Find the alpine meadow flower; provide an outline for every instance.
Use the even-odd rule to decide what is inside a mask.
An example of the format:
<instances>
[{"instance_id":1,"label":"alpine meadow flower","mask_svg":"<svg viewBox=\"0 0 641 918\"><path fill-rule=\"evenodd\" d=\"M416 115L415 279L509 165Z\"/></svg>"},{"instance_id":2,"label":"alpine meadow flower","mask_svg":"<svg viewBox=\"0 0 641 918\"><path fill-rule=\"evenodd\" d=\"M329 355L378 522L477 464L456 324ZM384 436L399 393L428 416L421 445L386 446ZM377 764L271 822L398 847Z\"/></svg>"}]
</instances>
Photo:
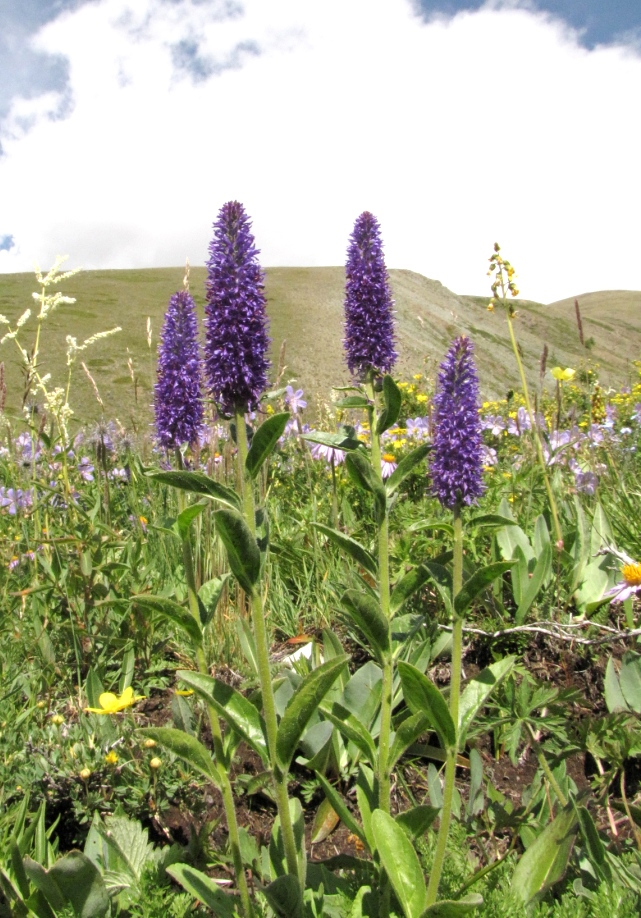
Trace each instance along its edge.
<instances>
[{"instance_id":1,"label":"alpine meadow flower","mask_svg":"<svg viewBox=\"0 0 641 918\"><path fill-rule=\"evenodd\" d=\"M201 364L197 321L194 301L187 290L181 290L171 297L160 335L157 378L154 402L157 437L162 446L169 448L179 447L183 443L191 444L197 441L203 422L203 402L201 384Z\"/></svg>"},{"instance_id":2,"label":"alpine meadow flower","mask_svg":"<svg viewBox=\"0 0 641 918\"><path fill-rule=\"evenodd\" d=\"M206 285L206 330L205 363L208 386L221 412L228 416L256 409L261 395L266 387L269 364L267 357L268 345L266 303L264 293L264 274L258 260L254 237L250 230L251 224L242 205L233 201L222 206L214 227L214 236L209 247L208 273Z\"/></svg>"},{"instance_id":3,"label":"alpine meadow flower","mask_svg":"<svg viewBox=\"0 0 641 918\"><path fill-rule=\"evenodd\" d=\"M394 341L393 302L383 255L379 225L375 217L369 212L364 212L356 220L348 249L346 269L345 326L344 345L348 367L353 376L363 378L372 370L378 373L389 373L397 358Z\"/></svg>"},{"instance_id":4,"label":"alpine meadow flower","mask_svg":"<svg viewBox=\"0 0 641 918\"><path fill-rule=\"evenodd\" d=\"M474 503L484 490L482 479L483 447L478 409L479 384L473 357L473 345L467 337L461 336L453 342L440 368L438 389L434 399L435 409L435 428L431 466L432 490L442 504L449 509Z\"/></svg>"}]
</instances>

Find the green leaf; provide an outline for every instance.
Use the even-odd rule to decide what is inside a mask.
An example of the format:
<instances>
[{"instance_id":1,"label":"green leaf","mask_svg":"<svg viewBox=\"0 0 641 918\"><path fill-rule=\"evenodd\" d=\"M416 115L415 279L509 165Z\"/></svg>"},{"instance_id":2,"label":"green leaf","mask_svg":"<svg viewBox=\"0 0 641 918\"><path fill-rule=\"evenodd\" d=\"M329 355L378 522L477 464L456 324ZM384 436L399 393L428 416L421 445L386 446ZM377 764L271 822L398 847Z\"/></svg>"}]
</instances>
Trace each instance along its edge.
<instances>
[{"instance_id":1,"label":"green leaf","mask_svg":"<svg viewBox=\"0 0 641 918\"><path fill-rule=\"evenodd\" d=\"M317 772L316 776L323 789L326 798L334 810L339 816L341 820L350 832L356 836L361 842L369 848L362 828L356 821L351 812L338 792L323 775Z\"/></svg>"},{"instance_id":2,"label":"green leaf","mask_svg":"<svg viewBox=\"0 0 641 918\"><path fill-rule=\"evenodd\" d=\"M348 589L341 598L341 604L354 623L367 639L380 662L390 653L390 625L380 609L379 603L368 593Z\"/></svg>"},{"instance_id":3,"label":"green leaf","mask_svg":"<svg viewBox=\"0 0 641 918\"><path fill-rule=\"evenodd\" d=\"M613 658L610 657L607 664L604 683L606 705L610 714L619 711L629 711L630 709L622 693L619 678L616 672Z\"/></svg>"},{"instance_id":4,"label":"green leaf","mask_svg":"<svg viewBox=\"0 0 641 918\"><path fill-rule=\"evenodd\" d=\"M239 617L236 622L236 628L242 650L246 660L252 668L255 675L259 676L259 669L257 657L257 652L253 633L249 624L245 619Z\"/></svg>"},{"instance_id":5,"label":"green leaf","mask_svg":"<svg viewBox=\"0 0 641 918\"><path fill-rule=\"evenodd\" d=\"M623 655L621 667L619 674L619 682L622 693L629 708L638 714L641 713L641 655L630 651L628 651Z\"/></svg>"},{"instance_id":6,"label":"green leaf","mask_svg":"<svg viewBox=\"0 0 641 918\"><path fill-rule=\"evenodd\" d=\"M446 749L456 747L456 730L446 703L440 691L422 672L412 665L401 661L398 665L398 670L401 680L405 702L413 713L423 713L437 734L442 745Z\"/></svg>"},{"instance_id":7,"label":"green leaf","mask_svg":"<svg viewBox=\"0 0 641 918\"><path fill-rule=\"evenodd\" d=\"M228 684L210 676L192 671L179 670L176 675L184 683L192 688L198 695L215 708L219 716L223 718L233 730L237 732L261 758L266 768L269 764L269 760L265 724L259 711L245 696Z\"/></svg>"},{"instance_id":8,"label":"green leaf","mask_svg":"<svg viewBox=\"0 0 641 918\"><path fill-rule=\"evenodd\" d=\"M429 573L444 603L446 610L451 617L453 613L452 600L452 578L451 573L444 565L437 562L427 561L422 565Z\"/></svg>"},{"instance_id":9,"label":"green leaf","mask_svg":"<svg viewBox=\"0 0 641 918\"><path fill-rule=\"evenodd\" d=\"M194 519L201 514L207 505L205 501L200 501L185 508L174 521L173 528L176 533L183 541L188 537L191 524Z\"/></svg>"},{"instance_id":10,"label":"green leaf","mask_svg":"<svg viewBox=\"0 0 641 918\"><path fill-rule=\"evenodd\" d=\"M512 526L517 525L514 519L509 517L498 514L482 514L478 516L472 517L468 520L468 527L475 527L479 528L483 527L508 526Z\"/></svg>"},{"instance_id":11,"label":"green leaf","mask_svg":"<svg viewBox=\"0 0 641 918\"><path fill-rule=\"evenodd\" d=\"M397 824L401 826L412 842L413 841L423 836L436 819L440 812L440 808L424 805L417 805L399 814L395 817Z\"/></svg>"},{"instance_id":12,"label":"green leaf","mask_svg":"<svg viewBox=\"0 0 641 918\"><path fill-rule=\"evenodd\" d=\"M197 471L154 471L147 472L147 476L161 483L169 485L178 489L210 498L233 509L240 510L241 506L240 497L231 489L223 485L201 472Z\"/></svg>"},{"instance_id":13,"label":"green leaf","mask_svg":"<svg viewBox=\"0 0 641 918\"><path fill-rule=\"evenodd\" d=\"M223 576L213 578L203 583L198 592L198 597L202 603L201 616L201 624L205 627L210 623L213 617L225 586L230 575L225 573Z\"/></svg>"},{"instance_id":14,"label":"green leaf","mask_svg":"<svg viewBox=\"0 0 641 918\"><path fill-rule=\"evenodd\" d=\"M401 723L395 733L389 754L388 765L390 769L394 767L399 758L404 754L408 747L412 744L424 733L431 729L431 721L421 710L408 718Z\"/></svg>"},{"instance_id":15,"label":"green leaf","mask_svg":"<svg viewBox=\"0 0 641 918\"><path fill-rule=\"evenodd\" d=\"M376 761L376 747L370 733L356 717L340 704L335 703L330 710L324 706L321 707L321 712L339 731L343 736L355 745L373 766Z\"/></svg>"},{"instance_id":16,"label":"green leaf","mask_svg":"<svg viewBox=\"0 0 641 918\"><path fill-rule=\"evenodd\" d=\"M394 586L391 592L390 599L390 610L392 617L400 610L408 598L416 592L433 576L428 569L422 565L419 565L402 577Z\"/></svg>"},{"instance_id":17,"label":"green leaf","mask_svg":"<svg viewBox=\"0 0 641 918\"><path fill-rule=\"evenodd\" d=\"M430 444L422 444L413 450L399 462L395 470L385 483L385 488L388 495L392 495L398 488L405 479L413 470L427 455L432 448Z\"/></svg>"},{"instance_id":18,"label":"green leaf","mask_svg":"<svg viewBox=\"0 0 641 918\"><path fill-rule=\"evenodd\" d=\"M359 543L355 540L339 531L319 523L312 523L313 526L325 535L348 555L375 577L378 575L378 566L376 561L370 553Z\"/></svg>"},{"instance_id":19,"label":"green leaf","mask_svg":"<svg viewBox=\"0 0 641 918\"><path fill-rule=\"evenodd\" d=\"M260 576L260 552L257 542L245 521L238 513L228 510L220 510L215 513L216 530L226 548L230 567L239 584L246 593L253 595L255 585L258 581Z\"/></svg>"},{"instance_id":20,"label":"green leaf","mask_svg":"<svg viewBox=\"0 0 641 918\"><path fill-rule=\"evenodd\" d=\"M166 868L166 872L189 893L212 910L217 918L234 918L236 911L236 898L223 892L220 888L210 877L198 870L185 864L174 864Z\"/></svg>"},{"instance_id":21,"label":"green leaf","mask_svg":"<svg viewBox=\"0 0 641 918\"><path fill-rule=\"evenodd\" d=\"M353 428L345 429L343 433L334 434L317 431L312 431L306 434L302 435L301 439L314 443L318 443L332 448L347 451L357 450L363 446L362 442L355 437Z\"/></svg>"},{"instance_id":22,"label":"green leaf","mask_svg":"<svg viewBox=\"0 0 641 918\"><path fill-rule=\"evenodd\" d=\"M339 400L335 403L335 407L339 409L365 409L370 407L372 403L366 396L360 395L352 395Z\"/></svg>"},{"instance_id":23,"label":"green leaf","mask_svg":"<svg viewBox=\"0 0 641 918\"><path fill-rule=\"evenodd\" d=\"M425 908L426 888L422 869L415 850L406 833L387 813L379 809L372 814L372 829L378 853L396 896L403 909L406 918L420 918Z\"/></svg>"},{"instance_id":24,"label":"green leaf","mask_svg":"<svg viewBox=\"0 0 641 918\"><path fill-rule=\"evenodd\" d=\"M165 727L157 728L150 727L139 730L143 735L155 740L160 745L178 757L186 761L202 775L219 787L220 783L220 776L211 755L204 745L194 737L180 730Z\"/></svg>"},{"instance_id":25,"label":"green leaf","mask_svg":"<svg viewBox=\"0 0 641 918\"><path fill-rule=\"evenodd\" d=\"M585 806L575 804L575 807L580 829L592 867L598 872L600 880L610 883L612 882L612 870L606 858L606 848L597 831L593 818Z\"/></svg>"},{"instance_id":26,"label":"green leaf","mask_svg":"<svg viewBox=\"0 0 641 918\"><path fill-rule=\"evenodd\" d=\"M202 630L200 624L191 614L188 610L172 600L163 597L144 594L139 594L131 597L131 603L144 610L157 613L168 619L183 631L194 645L198 647L202 645Z\"/></svg>"},{"instance_id":27,"label":"green leaf","mask_svg":"<svg viewBox=\"0 0 641 918\"><path fill-rule=\"evenodd\" d=\"M522 625L527 614L549 574L551 569L552 551L549 541L543 548L520 603L515 614L515 621L516 625Z\"/></svg>"},{"instance_id":28,"label":"green leaf","mask_svg":"<svg viewBox=\"0 0 641 918\"><path fill-rule=\"evenodd\" d=\"M388 374L383 377L383 389L384 407L379 417L377 425L377 433L379 436L394 425L398 419L402 404L402 398L400 390L391 375Z\"/></svg>"},{"instance_id":29,"label":"green leaf","mask_svg":"<svg viewBox=\"0 0 641 918\"><path fill-rule=\"evenodd\" d=\"M578 822L573 806L570 805L559 812L553 821L547 825L527 849L517 865L512 877L511 888L526 906L536 901L555 883L560 880L565 872L576 834Z\"/></svg>"},{"instance_id":30,"label":"green leaf","mask_svg":"<svg viewBox=\"0 0 641 918\"><path fill-rule=\"evenodd\" d=\"M460 697L459 704L459 746L463 746L471 724L491 693L509 673L514 666L516 657L509 656L490 665L468 682Z\"/></svg>"},{"instance_id":31,"label":"green leaf","mask_svg":"<svg viewBox=\"0 0 641 918\"><path fill-rule=\"evenodd\" d=\"M289 874L285 874L276 878L272 883L262 889L263 894L276 914L282 918L302 918L302 912L301 908L302 900L300 886L298 878Z\"/></svg>"},{"instance_id":32,"label":"green leaf","mask_svg":"<svg viewBox=\"0 0 641 918\"><path fill-rule=\"evenodd\" d=\"M455 612L461 617L477 596L485 591L491 584L496 579L512 567L512 562L495 562L478 571L464 583L460 591L455 598L454 603Z\"/></svg>"},{"instance_id":33,"label":"green leaf","mask_svg":"<svg viewBox=\"0 0 641 918\"><path fill-rule=\"evenodd\" d=\"M55 912L62 911L65 907L66 903L65 898L54 879L50 876L49 872L43 866L27 856L23 860L24 869L30 881L44 896L48 903Z\"/></svg>"},{"instance_id":34,"label":"green leaf","mask_svg":"<svg viewBox=\"0 0 641 918\"><path fill-rule=\"evenodd\" d=\"M411 524L407 527L407 531L413 532L427 530L433 530L446 532L449 535L453 535L454 531L453 525L443 520L423 520Z\"/></svg>"},{"instance_id":35,"label":"green leaf","mask_svg":"<svg viewBox=\"0 0 641 918\"><path fill-rule=\"evenodd\" d=\"M380 479L375 473L367 456L363 451L349 453L346 457L345 463L348 474L356 486L374 495L376 512L379 520L384 516L387 499L385 488Z\"/></svg>"},{"instance_id":36,"label":"green leaf","mask_svg":"<svg viewBox=\"0 0 641 918\"><path fill-rule=\"evenodd\" d=\"M363 726L367 730L371 732L380 705L382 689L382 672L380 668L373 660L369 660L352 675L344 689L341 703Z\"/></svg>"},{"instance_id":37,"label":"green leaf","mask_svg":"<svg viewBox=\"0 0 641 918\"><path fill-rule=\"evenodd\" d=\"M325 663L308 674L299 685L289 701L278 727L276 742L276 754L282 770L286 773L299 741L309 720L318 707L340 673L348 657L343 655Z\"/></svg>"},{"instance_id":38,"label":"green leaf","mask_svg":"<svg viewBox=\"0 0 641 918\"><path fill-rule=\"evenodd\" d=\"M246 458L245 467L249 475L253 480L257 476L262 466L273 450L283 433L290 416L289 412L283 412L271 416L261 424L255 432Z\"/></svg>"},{"instance_id":39,"label":"green leaf","mask_svg":"<svg viewBox=\"0 0 641 918\"><path fill-rule=\"evenodd\" d=\"M189 734L194 735L192 710L186 699L178 694L174 694L171 702L172 720L175 728Z\"/></svg>"},{"instance_id":40,"label":"green leaf","mask_svg":"<svg viewBox=\"0 0 641 918\"><path fill-rule=\"evenodd\" d=\"M442 900L427 908L423 913L421 918L459 918L464 915L468 915L483 905L483 897L477 893L471 893L459 900Z\"/></svg>"}]
</instances>

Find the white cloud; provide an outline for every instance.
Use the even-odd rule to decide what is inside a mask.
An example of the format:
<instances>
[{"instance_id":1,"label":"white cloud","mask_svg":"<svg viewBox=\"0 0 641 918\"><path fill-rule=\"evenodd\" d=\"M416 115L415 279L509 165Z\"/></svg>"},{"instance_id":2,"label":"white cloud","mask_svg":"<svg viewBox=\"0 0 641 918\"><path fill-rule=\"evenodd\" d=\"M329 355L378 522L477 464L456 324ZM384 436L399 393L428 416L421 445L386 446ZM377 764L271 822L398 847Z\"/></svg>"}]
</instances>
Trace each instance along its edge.
<instances>
[{"instance_id":1,"label":"white cloud","mask_svg":"<svg viewBox=\"0 0 641 918\"><path fill-rule=\"evenodd\" d=\"M194 264L205 259L213 220L224 201L239 198L251 215L264 264L342 264L355 216L370 209L381 222L388 266L417 270L464 294L487 290L486 260L496 239L517 268L522 295L546 301L593 289L641 287L635 216L641 209L637 159L641 131L635 113L641 74L641 59L624 46L586 51L560 22L524 9L489 9L423 24L406 0L330 0L303 4L298 0L245 0L244 14L223 18L225 4L163 3L158 0L103 0L59 17L36 37L37 46L68 57L73 108L66 118L48 119L62 101L54 96L16 105L1 140L6 155L0 161L0 235L14 235L14 248L0 252L0 271L30 270L34 260L46 265L61 250L88 268L181 264L187 253ZM212 76L193 78L175 66L178 42L189 48Z\"/></svg>"}]
</instances>

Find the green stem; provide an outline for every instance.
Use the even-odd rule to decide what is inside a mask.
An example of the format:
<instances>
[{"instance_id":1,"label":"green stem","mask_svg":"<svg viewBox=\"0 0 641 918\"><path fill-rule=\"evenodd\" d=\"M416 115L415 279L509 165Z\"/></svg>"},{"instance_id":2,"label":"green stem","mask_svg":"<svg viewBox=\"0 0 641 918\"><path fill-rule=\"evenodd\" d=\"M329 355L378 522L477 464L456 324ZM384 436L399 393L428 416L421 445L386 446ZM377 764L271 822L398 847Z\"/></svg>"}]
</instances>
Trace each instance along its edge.
<instances>
[{"instance_id":1,"label":"green stem","mask_svg":"<svg viewBox=\"0 0 641 918\"><path fill-rule=\"evenodd\" d=\"M428 907L436 902L445 856L450 824L456 772L456 763L458 747L458 732L460 688L462 668L462 650L463 618L453 611L452 656L449 711L455 728L456 742L446 750L446 760L443 799L436 849L428 886L426 903ZM453 545L453 571L452 604L462 587L463 555L462 522L460 505L456 505L453 511L453 526L454 530Z\"/></svg>"},{"instance_id":2,"label":"green stem","mask_svg":"<svg viewBox=\"0 0 641 918\"><path fill-rule=\"evenodd\" d=\"M276 745L278 726L275 701L269 659L269 646L262 599L260 590L254 590L251 600L252 620L256 645L258 672L261 689L273 785L280 822L288 873L298 878L302 895L305 884L302 859L298 859L289 803L287 773L283 774L278 761ZM255 507L252 480L246 473L246 462L248 447L244 415L237 411L235 416L238 452L239 474L242 495L244 518L254 537L256 536Z\"/></svg>"},{"instance_id":3,"label":"green stem","mask_svg":"<svg viewBox=\"0 0 641 918\"><path fill-rule=\"evenodd\" d=\"M532 746L534 750L538 761L548 781L559 801L564 808L567 805L568 801L553 773L546 759L542 748L529 722L527 726Z\"/></svg>"},{"instance_id":4,"label":"green stem","mask_svg":"<svg viewBox=\"0 0 641 918\"><path fill-rule=\"evenodd\" d=\"M243 912L246 918L251 918L253 911L241 853L239 831L231 783L229 776L224 750L222 732L218 714L214 707L208 704L207 711L213 740L214 752L221 781L221 790L229 834L231 851ZM190 538L188 533L182 540L183 558L187 587L189 609L196 621L201 625ZM199 672L209 676L209 669L202 646L196 650L196 660ZM178 490L179 512L184 511L186 504L185 497L182 491ZM177 449L178 467L183 468L181 453Z\"/></svg>"}]
</instances>

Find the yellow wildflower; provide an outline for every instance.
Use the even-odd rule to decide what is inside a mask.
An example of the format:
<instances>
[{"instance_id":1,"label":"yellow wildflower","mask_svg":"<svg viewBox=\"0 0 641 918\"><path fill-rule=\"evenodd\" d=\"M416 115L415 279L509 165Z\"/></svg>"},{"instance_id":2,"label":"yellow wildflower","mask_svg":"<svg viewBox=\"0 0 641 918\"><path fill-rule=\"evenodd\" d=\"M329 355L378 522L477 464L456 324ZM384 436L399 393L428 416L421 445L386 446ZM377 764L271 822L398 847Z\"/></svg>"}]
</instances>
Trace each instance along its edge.
<instances>
[{"instance_id":1,"label":"yellow wildflower","mask_svg":"<svg viewBox=\"0 0 641 918\"><path fill-rule=\"evenodd\" d=\"M85 767L79 772L79 776L82 780L86 781L91 776L91 772L89 768Z\"/></svg>"},{"instance_id":2,"label":"yellow wildflower","mask_svg":"<svg viewBox=\"0 0 641 918\"><path fill-rule=\"evenodd\" d=\"M105 762L108 764L113 765L117 764L119 760L118 755L112 749L105 757Z\"/></svg>"},{"instance_id":3,"label":"yellow wildflower","mask_svg":"<svg viewBox=\"0 0 641 918\"><path fill-rule=\"evenodd\" d=\"M564 369L560 367L554 367L551 371L552 376L558 381L567 381L572 379L575 375L576 371L572 368L568 368Z\"/></svg>"},{"instance_id":4,"label":"yellow wildflower","mask_svg":"<svg viewBox=\"0 0 641 918\"><path fill-rule=\"evenodd\" d=\"M100 714L113 714L119 712L141 700L147 696L134 696L133 689L130 685L124 691L120 697L110 692L102 693L99 697L100 708L93 708L89 707L85 709L88 712Z\"/></svg>"},{"instance_id":5,"label":"yellow wildflower","mask_svg":"<svg viewBox=\"0 0 641 918\"><path fill-rule=\"evenodd\" d=\"M153 757L155 758L152 758L149 764L151 768L155 770L160 768L162 764L162 760L158 757Z\"/></svg>"}]
</instances>

